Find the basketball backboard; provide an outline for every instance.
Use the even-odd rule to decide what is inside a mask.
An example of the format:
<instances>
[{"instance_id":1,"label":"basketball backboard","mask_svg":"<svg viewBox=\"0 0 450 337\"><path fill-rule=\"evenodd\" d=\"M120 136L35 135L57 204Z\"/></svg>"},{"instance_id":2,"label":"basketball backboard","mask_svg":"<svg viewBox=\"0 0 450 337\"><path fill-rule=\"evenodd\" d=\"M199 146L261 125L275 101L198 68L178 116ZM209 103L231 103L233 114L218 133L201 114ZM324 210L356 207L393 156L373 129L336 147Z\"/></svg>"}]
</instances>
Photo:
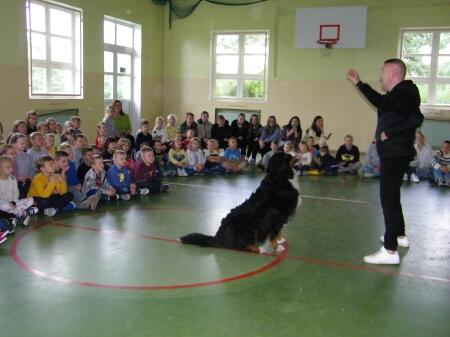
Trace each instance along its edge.
<instances>
[{"instance_id":1,"label":"basketball backboard","mask_svg":"<svg viewBox=\"0 0 450 337\"><path fill-rule=\"evenodd\" d=\"M324 44L317 41L325 42L329 41L333 44L333 48L365 48L365 43L367 20L367 6L351 6L349 7L331 7L309 8L298 8L296 15L296 33L295 42L296 48L304 49L305 48L323 48Z\"/></svg>"}]
</instances>

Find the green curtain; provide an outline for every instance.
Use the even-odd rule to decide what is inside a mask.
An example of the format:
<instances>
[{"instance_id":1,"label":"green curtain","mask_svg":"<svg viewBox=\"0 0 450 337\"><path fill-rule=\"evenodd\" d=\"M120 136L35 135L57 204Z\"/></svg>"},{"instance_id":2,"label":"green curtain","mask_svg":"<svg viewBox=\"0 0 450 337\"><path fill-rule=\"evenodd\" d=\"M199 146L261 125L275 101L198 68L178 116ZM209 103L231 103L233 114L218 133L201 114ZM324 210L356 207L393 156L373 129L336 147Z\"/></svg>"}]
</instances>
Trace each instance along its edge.
<instances>
[{"instance_id":1,"label":"green curtain","mask_svg":"<svg viewBox=\"0 0 450 337\"><path fill-rule=\"evenodd\" d=\"M232 6L238 6L247 5L266 1L268 0L152 0L153 3L157 5L165 5L168 3L170 8L169 15L169 23L170 27L173 20L186 18L192 14L200 3L203 1L209 2L214 4Z\"/></svg>"}]
</instances>

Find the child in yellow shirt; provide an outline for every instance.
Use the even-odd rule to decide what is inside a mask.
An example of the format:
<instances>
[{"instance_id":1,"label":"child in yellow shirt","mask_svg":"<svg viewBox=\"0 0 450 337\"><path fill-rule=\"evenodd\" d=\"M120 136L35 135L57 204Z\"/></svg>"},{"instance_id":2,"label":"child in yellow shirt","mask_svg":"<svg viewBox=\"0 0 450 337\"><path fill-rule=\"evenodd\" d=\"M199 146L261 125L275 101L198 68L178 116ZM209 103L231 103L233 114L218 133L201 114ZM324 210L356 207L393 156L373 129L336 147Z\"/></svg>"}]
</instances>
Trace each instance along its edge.
<instances>
[{"instance_id":1,"label":"child in yellow shirt","mask_svg":"<svg viewBox=\"0 0 450 337\"><path fill-rule=\"evenodd\" d=\"M37 162L37 168L39 172L33 179L28 193L28 197L33 197L39 209L46 215L51 217L55 215L58 211L75 209L75 204L72 202L73 194L67 191L67 185L64 178L59 174L55 174L55 164L53 159L49 156L44 156Z\"/></svg>"}]
</instances>

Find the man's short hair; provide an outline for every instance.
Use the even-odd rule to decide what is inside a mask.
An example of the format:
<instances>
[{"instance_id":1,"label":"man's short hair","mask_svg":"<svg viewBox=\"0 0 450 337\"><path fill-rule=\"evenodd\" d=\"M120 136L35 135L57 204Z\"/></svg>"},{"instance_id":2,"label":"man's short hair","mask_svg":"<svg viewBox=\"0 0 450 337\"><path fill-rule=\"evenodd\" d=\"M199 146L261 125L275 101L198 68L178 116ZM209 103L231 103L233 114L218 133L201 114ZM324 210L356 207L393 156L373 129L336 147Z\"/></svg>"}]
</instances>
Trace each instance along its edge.
<instances>
[{"instance_id":1,"label":"man's short hair","mask_svg":"<svg viewBox=\"0 0 450 337\"><path fill-rule=\"evenodd\" d=\"M389 59L384 62L384 64L396 64L400 71L400 73L403 79L405 78L406 74L406 67L405 63L402 60L395 58L391 59Z\"/></svg>"}]
</instances>

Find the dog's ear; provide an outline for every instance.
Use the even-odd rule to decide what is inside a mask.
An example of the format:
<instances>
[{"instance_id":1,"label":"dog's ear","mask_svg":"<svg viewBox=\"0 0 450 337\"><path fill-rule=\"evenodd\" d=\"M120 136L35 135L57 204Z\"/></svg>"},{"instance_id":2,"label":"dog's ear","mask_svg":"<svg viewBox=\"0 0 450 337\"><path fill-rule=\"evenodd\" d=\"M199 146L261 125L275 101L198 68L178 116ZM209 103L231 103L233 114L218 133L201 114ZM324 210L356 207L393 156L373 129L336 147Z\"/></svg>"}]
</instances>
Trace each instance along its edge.
<instances>
[{"instance_id":1,"label":"dog's ear","mask_svg":"<svg viewBox=\"0 0 450 337\"><path fill-rule=\"evenodd\" d=\"M273 155L268 164L266 172L271 176L276 177L283 177L291 179L293 175L292 171L290 167L290 163L292 159L292 156L288 154L282 152L278 152Z\"/></svg>"}]
</instances>

